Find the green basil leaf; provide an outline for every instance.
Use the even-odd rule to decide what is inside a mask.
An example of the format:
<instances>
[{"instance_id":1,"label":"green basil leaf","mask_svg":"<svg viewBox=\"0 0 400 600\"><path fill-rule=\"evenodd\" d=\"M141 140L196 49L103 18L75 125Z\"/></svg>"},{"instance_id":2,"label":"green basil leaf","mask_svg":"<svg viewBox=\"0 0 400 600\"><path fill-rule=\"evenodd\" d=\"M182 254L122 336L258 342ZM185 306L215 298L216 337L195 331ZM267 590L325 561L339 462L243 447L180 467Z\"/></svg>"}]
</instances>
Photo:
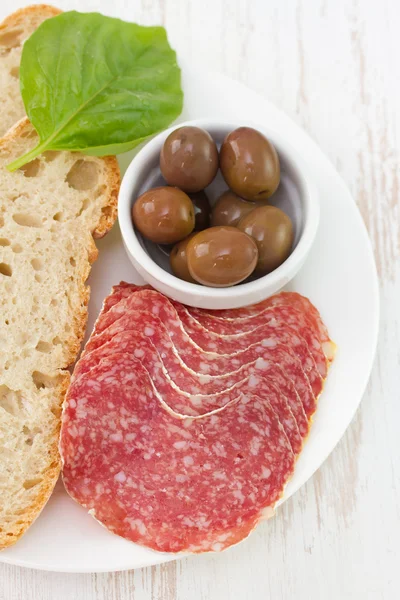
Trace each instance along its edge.
<instances>
[{"instance_id":1,"label":"green basil leaf","mask_svg":"<svg viewBox=\"0 0 400 600\"><path fill-rule=\"evenodd\" d=\"M20 72L21 91L27 115L38 133L40 140L38 146L9 165L9 170L15 170L45 150L73 150L95 155L117 154L132 149L149 136L163 129L179 115L182 109L183 97L180 82L180 70L176 61L176 55L169 45L164 27L146 27L93 13L84 14L73 11L64 13L43 22L25 43L22 54Z\"/></svg>"}]
</instances>

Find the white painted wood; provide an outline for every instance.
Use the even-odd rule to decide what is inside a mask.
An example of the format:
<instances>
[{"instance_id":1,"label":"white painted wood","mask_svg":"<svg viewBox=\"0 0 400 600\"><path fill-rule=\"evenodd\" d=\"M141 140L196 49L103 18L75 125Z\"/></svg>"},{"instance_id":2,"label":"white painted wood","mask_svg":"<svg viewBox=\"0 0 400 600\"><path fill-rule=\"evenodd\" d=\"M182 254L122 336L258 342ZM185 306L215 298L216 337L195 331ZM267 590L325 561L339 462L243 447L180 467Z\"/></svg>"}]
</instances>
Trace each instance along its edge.
<instances>
[{"instance_id":1,"label":"white painted wood","mask_svg":"<svg viewBox=\"0 0 400 600\"><path fill-rule=\"evenodd\" d=\"M400 210L399 194L400 86L399 66L400 46L400 4L395 0L205 0L67 0L56 2L63 9L97 10L146 24L161 23L167 27L171 42L178 53L243 81L281 107L316 139L338 168L354 194L371 235L380 276L382 305L381 332L376 363L363 403L344 438L313 479L280 509L275 519L263 524L244 544L221 555L193 557L160 567L107 575L72 575L36 572L0 564L0 600L144 600L237 600L252 599L295 600L393 600L399 598L400 530L400 308ZM0 17L25 4L17 1L1 0Z\"/></svg>"}]
</instances>

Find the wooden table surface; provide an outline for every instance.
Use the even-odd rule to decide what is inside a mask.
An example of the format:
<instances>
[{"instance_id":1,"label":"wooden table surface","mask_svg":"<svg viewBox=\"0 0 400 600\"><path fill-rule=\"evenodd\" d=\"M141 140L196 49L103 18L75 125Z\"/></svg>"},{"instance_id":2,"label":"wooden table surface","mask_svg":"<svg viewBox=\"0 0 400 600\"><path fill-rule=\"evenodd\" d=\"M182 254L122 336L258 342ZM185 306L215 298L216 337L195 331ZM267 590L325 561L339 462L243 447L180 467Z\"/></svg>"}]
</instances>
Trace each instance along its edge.
<instances>
[{"instance_id":1,"label":"wooden table surface","mask_svg":"<svg viewBox=\"0 0 400 600\"><path fill-rule=\"evenodd\" d=\"M278 510L276 518L264 524L243 544L221 555L191 557L159 567L112 574L74 575L38 572L0 564L0 600L159 600L240 600L251 599L295 600L393 600L400 597L400 210L399 198L400 84L400 3L396 0L169 0L57 1L61 9L97 10L145 24L164 24L177 53L240 80L276 104L309 132L336 165L354 195L372 239L380 279L381 299L381 328L377 358L365 396L351 426L328 460L305 486ZM25 3L1 0L0 17Z\"/></svg>"}]
</instances>

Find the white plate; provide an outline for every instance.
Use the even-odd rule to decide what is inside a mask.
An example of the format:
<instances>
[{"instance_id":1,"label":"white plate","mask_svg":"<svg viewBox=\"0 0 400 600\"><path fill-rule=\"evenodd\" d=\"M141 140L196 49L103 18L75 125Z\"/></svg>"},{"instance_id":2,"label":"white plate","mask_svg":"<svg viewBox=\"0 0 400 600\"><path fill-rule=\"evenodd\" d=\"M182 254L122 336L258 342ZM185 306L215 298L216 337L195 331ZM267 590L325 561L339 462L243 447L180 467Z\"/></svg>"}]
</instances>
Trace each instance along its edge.
<instances>
[{"instance_id":1,"label":"white plate","mask_svg":"<svg viewBox=\"0 0 400 600\"><path fill-rule=\"evenodd\" d=\"M321 200L321 219L317 239L305 265L289 287L310 298L320 311L333 339L337 344L338 352L321 399L309 439L297 464L295 473L286 490L284 500L288 499L318 468L333 449L349 424L362 397L372 366L378 332L378 285L372 251L364 224L347 187L330 162L313 141L282 112L242 85L225 77L184 67L185 108L182 120L204 118L227 120L249 119L274 129L289 140L313 169ZM0 561L38 569L72 572L95 572L121 570L151 565L176 558L144 549L115 536L104 529L68 497L59 483L52 497L39 518L17 545L0 554ZM123 249L119 232L116 226L110 235L99 242L100 258L94 266L90 279L92 294L89 311L89 331L111 286L123 279L134 282L140 281ZM121 162L125 168L129 164L126 156ZM270 527L267 521L260 527Z\"/></svg>"}]
</instances>

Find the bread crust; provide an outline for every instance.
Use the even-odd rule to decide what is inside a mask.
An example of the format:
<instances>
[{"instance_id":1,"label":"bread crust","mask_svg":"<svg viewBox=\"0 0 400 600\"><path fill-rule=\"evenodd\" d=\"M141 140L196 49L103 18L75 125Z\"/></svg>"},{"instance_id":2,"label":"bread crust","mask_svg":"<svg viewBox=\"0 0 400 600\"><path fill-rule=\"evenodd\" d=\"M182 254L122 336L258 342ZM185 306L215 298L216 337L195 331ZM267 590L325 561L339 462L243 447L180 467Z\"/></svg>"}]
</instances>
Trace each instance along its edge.
<instances>
[{"instance_id":1,"label":"bread crust","mask_svg":"<svg viewBox=\"0 0 400 600\"><path fill-rule=\"evenodd\" d=\"M62 10L52 6L44 4L40 4L36 5L32 5L22 8L7 16L0 24L0 32L5 29L21 25L26 25L26 20L32 18L34 22L39 21L36 26L44 20L58 15L62 13Z\"/></svg>"},{"instance_id":2,"label":"bread crust","mask_svg":"<svg viewBox=\"0 0 400 600\"><path fill-rule=\"evenodd\" d=\"M115 222L117 217L117 212L118 196L120 184L120 170L118 162L115 156L107 156L102 159L107 167L107 185L109 192L109 201L103 212L99 223L93 233L94 238L99 239L105 236L111 228Z\"/></svg>"}]
</instances>

